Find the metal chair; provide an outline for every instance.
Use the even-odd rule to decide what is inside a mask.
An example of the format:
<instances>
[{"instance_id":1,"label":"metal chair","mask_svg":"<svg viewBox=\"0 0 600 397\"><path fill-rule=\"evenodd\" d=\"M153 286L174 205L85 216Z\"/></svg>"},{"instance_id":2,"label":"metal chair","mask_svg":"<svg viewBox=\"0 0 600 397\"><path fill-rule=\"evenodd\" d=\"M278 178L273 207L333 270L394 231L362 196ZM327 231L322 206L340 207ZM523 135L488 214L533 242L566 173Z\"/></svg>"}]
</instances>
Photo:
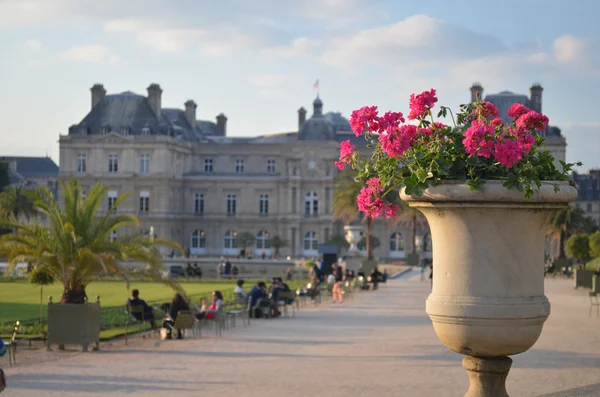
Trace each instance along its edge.
<instances>
[{"instance_id":1,"label":"metal chair","mask_svg":"<svg viewBox=\"0 0 600 397\"><path fill-rule=\"evenodd\" d=\"M591 319L593 307L595 306L596 308L597 318L600 317L600 302L598 298L598 296L596 292L589 292L590 302L589 316Z\"/></svg>"}]
</instances>

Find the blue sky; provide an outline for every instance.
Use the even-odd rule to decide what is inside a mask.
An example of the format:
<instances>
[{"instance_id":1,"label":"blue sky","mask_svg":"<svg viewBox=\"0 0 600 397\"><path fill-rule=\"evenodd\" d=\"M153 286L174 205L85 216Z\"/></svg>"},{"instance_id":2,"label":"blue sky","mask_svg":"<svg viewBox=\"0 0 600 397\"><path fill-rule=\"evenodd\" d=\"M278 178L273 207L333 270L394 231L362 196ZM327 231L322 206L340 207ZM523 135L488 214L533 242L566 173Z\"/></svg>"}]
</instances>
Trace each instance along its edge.
<instances>
[{"instance_id":1,"label":"blue sky","mask_svg":"<svg viewBox=\"0 0 600 397\"><path fill-rule=\"evenodd\" d=\"M0 65L2 154L44 155L47 151L58 161L58 136L83 118L90 109L90 86L101 82L110 94L129 90L142 94L150 83L159 83L163 89L163 107L181 107L188 98L198 102L197 118L213 120L221 111L228 116L228 135L245 136L296 130L298 107L310 108L315 95L312 84L318 78L325 111L339 111L348 116L353 109L366 105L379 105L381 109L406 111L410 93L436 87L441 103L455 108L470 98L468 89L474 81L481 82L487 94L507 90L526 94L534 81L544 86L543 110L562 131L568 140L567 159L584 161L584 169L600 167L600 117L598 113L600 85L600 28L595 19L600 13L600 2L593 0L564 1L532 0L493 2L458 0L384 1L368 0L134 0L0 0Z\"/></svg>"}]
</instances>

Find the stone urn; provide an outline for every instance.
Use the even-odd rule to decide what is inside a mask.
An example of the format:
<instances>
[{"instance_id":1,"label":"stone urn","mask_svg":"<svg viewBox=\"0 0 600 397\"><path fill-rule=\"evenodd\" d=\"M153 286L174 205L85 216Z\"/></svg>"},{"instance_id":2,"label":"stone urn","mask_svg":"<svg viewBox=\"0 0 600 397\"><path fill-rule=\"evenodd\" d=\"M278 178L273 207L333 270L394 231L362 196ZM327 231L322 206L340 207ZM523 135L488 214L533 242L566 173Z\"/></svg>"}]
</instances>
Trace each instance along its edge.
<instances>
[{"instance_id":1,"label":"stone urn","mask_svg":"<svg viewBox=\"0 0 600 397\"><path fill-rule=\"evenodd\" d=\"M429 224L433 242L433 282L432 291L426 302L426 309L439 339L451 350L464 355L463 364L470 378L470 387L465 397L508 397L504 384L512 362L509 356L525 352L535 344L541 333L543 325L550 313L550 304L544 293L544 246L546 226L553 213L577 198L577 190L566 182L559 182L560 191L554 192L554 183L545 184L528 200L521 191L505 189L500 181L487 181L482 192L470 190L468 184L448 182L427 188L421 196L410 196L401 191L401 199L424 214Z\"/></svg>"},{"instance_id":2,"label":"stone urn","mask_svg":"<svg viewBox=\"0 0 600 397\"><path fill-rule=\"evenodd\" d=\"M345 237L346 241L351 245L349 246L347 256L361 256L360 250L358 249L357 245L362 239L361 233L364 229L360 226L353 226L349 225L344 227Z\"/></svg>"}]
</instances>

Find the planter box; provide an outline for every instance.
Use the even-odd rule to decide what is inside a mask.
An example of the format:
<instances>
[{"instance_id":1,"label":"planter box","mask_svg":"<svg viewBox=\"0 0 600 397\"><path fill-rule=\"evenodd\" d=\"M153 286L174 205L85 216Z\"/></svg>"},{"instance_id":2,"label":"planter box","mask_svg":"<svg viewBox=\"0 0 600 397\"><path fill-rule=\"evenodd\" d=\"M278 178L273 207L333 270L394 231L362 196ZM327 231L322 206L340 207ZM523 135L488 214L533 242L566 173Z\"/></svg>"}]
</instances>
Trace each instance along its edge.
<instances>
[{"instance_id":1,"label":"planter box","mask_svg":"<svg viewBox=\"0 0 600 397\"><path fill-rule=\"evenodd\" d=\"M583 287L581 288L592 288L593 284L593 278L595 277L595 273L590 270L586 270L576 269L574 273L575 288Z\"/></svg>"},{"instance_id":2,"label":"planter box","mask_svg":"<svg viewBox=\"0 0 600 397\"><path fill-rule=\"evenodd\" d=\"M48 304L48 336L47 347L49 351L52 344L65 345L81 345L84 351L88 351L88 346L99 342L100 328L100 304L96 303L89 303L85 304Z\"/></svg>"}]
</instances>

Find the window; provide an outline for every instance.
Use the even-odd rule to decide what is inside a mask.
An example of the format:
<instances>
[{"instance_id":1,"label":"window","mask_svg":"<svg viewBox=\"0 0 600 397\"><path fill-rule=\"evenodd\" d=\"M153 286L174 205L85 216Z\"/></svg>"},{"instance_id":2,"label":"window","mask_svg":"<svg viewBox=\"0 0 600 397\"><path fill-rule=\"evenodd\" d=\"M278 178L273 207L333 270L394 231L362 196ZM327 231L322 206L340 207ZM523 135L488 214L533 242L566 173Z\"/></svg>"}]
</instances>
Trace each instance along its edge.
<instances>
[{"instance_id":1,"label":"window","mask_svg":"<svg viewBox=\"0 0 600 397\"><path fill-rule=\"evenodd\" d=\"M84 136L88 134L88 128L86 127L81 127L80 130L80 134Z\"/></svg>"},{"instance_id":2,"label":"window","mask_svg":"<svg viewBox=\"0 0 600 397\"><path fill-rule=\"evenodd\" d=\"M227 211L227 215L231 215L231 216L235 215L236 211L236 195L234 194L228 194L227 197L227 202L226 206Z\"/></svg>"},{"instance_id":3,"label":"window","mask_svg":"<svg viewBox=\"0 0 600 397\"><path fill-rule=\"evenodd\" d=\"M141 191L140 194L140 204L139 211L142 213L148 213L149 211L149 205L150 193L147 191Z\"/></svg>"},{"instance_id":4,"label":"window","mask_svg":"<svg viewBox=\"0 0 600 397\"><path fill-rule=\"evenodd\" d=\"M237 248L236 238L237 236L237 232L229 230L225 233L224 240L224 248L227 249L233 249Z\"/></svg>"},{"instance_id":5,"label":"window","mask_svg":"<svg viewBox=\"0 0 600 397\"><path fill-rule=\"evenodd\" d=\"M113 230L109 235L109 240L110 242L114 242L117 238L117 234L116 230Z\"/></svg>"},{"instance_id":6,"label":"window","mask_svg":"<svg viewBox=\"0 0 600 397\"><path fill-rule=\"evenodd\" d=\"M319 242L318 241L318 235L314 232L309 232L305 234L304 241L304 250L307 251L317 251Z\"/></svg>"},{"instance_id":7,"label":"window","mask_svg":"<svg viewBox=\"0 0 600 397\"><path fill-rule=\"evenodd\" d=\"M142 134L143 136L147 136L150 135L151 130L148 126L142 128Z\"/></svg>"},{"instance_id":8,"label":"window","mask_svg":"<svg viewBox=\"0 0 600 397\"><path fill-rule=\"evenodd\" d=\"M127 136L130 135L130 127L126 126L121 128L121 133L123 136Z\"/></svg>"},{"instance_id":9,"label":"window","mask_svg":"<svg viewBox=\"0 0 600 397\"><path fill-rule=\"evenodd\" d=\"M269 233L266 231L260 231L257 233L256 240L256 248L260 250L265 249L270 249L269 237Z\"/></svg>"},{"instance_id":10,"label":"window","mask_svg":"<svg viewBox=\"0 0 600 397\"><path fill-rule=\"evenodd\" d=\"M297 213L297 189L298 188L294 187L292 189L292 213Z\"/></svg>"},{"instance_id":11,"label":"window","mask_svg":"<svg viewBox=\"0 0 600 397\"><path fill-rule=\"evenodd\" d=\"M204 195L197 192L194 196L194 214L199 215L203 214L204 212Z\"/></svg>"},{"instance_id":12,"label":"window","mask_svg":"<svg viewBox=\"0 0 600 397\"><path fill-rule=\"evenodd\" d=\"M578 208L580 208L580 204L579 203L575 203L575 207Z\"/></svg>"},{"instance_id":13,"label":"window","mask_svg":"<svg viewBox=\"0 0 600 397\"><path fill-rule=\"evenodd\" d=\"M105 125L101 127L101 135L105 135L109 133L110 131L110 127Z\"/></svg>"},{"instance_id":14,"label":"window","mask_svg":"<svg viewBox=\"0 0 600 397\"><path fill-rule=\"evenodd\" d=\"M329 213L330 209L330 188L328 187L326 188L325 189L325 213Z\"/></svg>"},{"instance_id":15,"label":"window","mask_svg":"<svg viewBox=\"0 0 600 397\"><path fill-rule=\"evenodd\" d=\"M276 160L272 159L268 159L267 162L267 172L270 173L275 173L276 171Z\"/></svg>"},{"instance_id":16,"label":"window","mask_svg":"<svg viewBox=\"0 0 600 397\"><path fill-rule=\"evenodd\" d=\"M593 211L592 210L592 205L591 203L587 203L586 207L586 211L589 212Z\"/></svg>"},{"instance_id":17,"label":"window","mask_svg":"<svg viewBox=\"0 0 600 397\"><path fill-rule=\"evenodd\" d=\"M191 236L191 249L204 249L206 245L206 243L205 234L203 230L194 230L194 231Z\"/></svg>"},{"instance_id":18,"label":"window","mask_svg":"<svg viewBox=\"0 0 600 397\"><path fill-rule=\"evenodd\" d=\"M259 200L259 211L260 215L267 215L269 210L269 196L266 194L261 194Z\"/></svg>"},{"instance_id":19,"label":"window","mask_svg":"<svg viewBox=\"0 0 600 397\"><path fill-rule=\"evenodd\" d=\"M403 252L405 248L404 239L404 238L401 233L398 232L394 232L390 237L390 252Z\"/></svg>"},{"instance_id":20,"label":"window","mask_svg":"<svg viewBox=\"0 0 600 397\"><path fill-rule=\"evenodd\" d=\"M204 162L204 172L207 173L212 173L213 171L213 159L205 159Z\"/></svg>"},{"instance_id":21,"label":"window","mask_svg":"<svg viewBox=\"0 0 600 397\"><path fill-rule=\"evenodd\" d=\"M112 154L108 155L108 172L111 173L116 173L118 170L118 156L115 154Z\"/></svg>"},{"instance_id":22,"label":"window","mask_svg":"<svg viewBox=\"0 0 600 397\"><path fill-rule=\"evenodd\" d=\"M308 192L305 197L305 216L317 216L318 214L318 196L316 192L312 191L313 192Z\"/></svg>"},{"instance_id":23,"label":"window","mask_svg":"<svg viewBox=\"0 0 600 397\"><path fill-rule=\"evenodd\" d=\"M86 164L87 156L84 154L78 154L77 157L77 172L80 173L85 173L86 171Z\"/></svg>"},{"instance_id":24,"label":"window","mask_svg":"<svg viewBox=\"0 0 600 397\"><path fill-rule=\"evenodd\" d=\"M235 172L238 173L244 173L244 160L242 159L237 159L235 162Z\"/></svg>"},{"instance_id":25,"label":"window","mask_svg":"<svg viewBox=\"0 0 600 397\"><path fill-rule=\"evenodd\" d=\"M108 210L111 210L115 206L117 198L117 192L115 191L110 191L107 193L108 197Z\"/></svg>"},{"instance_id":26,"label":"window","mask_svg":"<svg viewBox=\"0 0 600 397\"><path fill-rule=\"evenodd\" d=\"M150 169L150 158L149 154L144 154L140 155L140 173L144 174L149 173Z\"/></svg>"}]
</instances>

